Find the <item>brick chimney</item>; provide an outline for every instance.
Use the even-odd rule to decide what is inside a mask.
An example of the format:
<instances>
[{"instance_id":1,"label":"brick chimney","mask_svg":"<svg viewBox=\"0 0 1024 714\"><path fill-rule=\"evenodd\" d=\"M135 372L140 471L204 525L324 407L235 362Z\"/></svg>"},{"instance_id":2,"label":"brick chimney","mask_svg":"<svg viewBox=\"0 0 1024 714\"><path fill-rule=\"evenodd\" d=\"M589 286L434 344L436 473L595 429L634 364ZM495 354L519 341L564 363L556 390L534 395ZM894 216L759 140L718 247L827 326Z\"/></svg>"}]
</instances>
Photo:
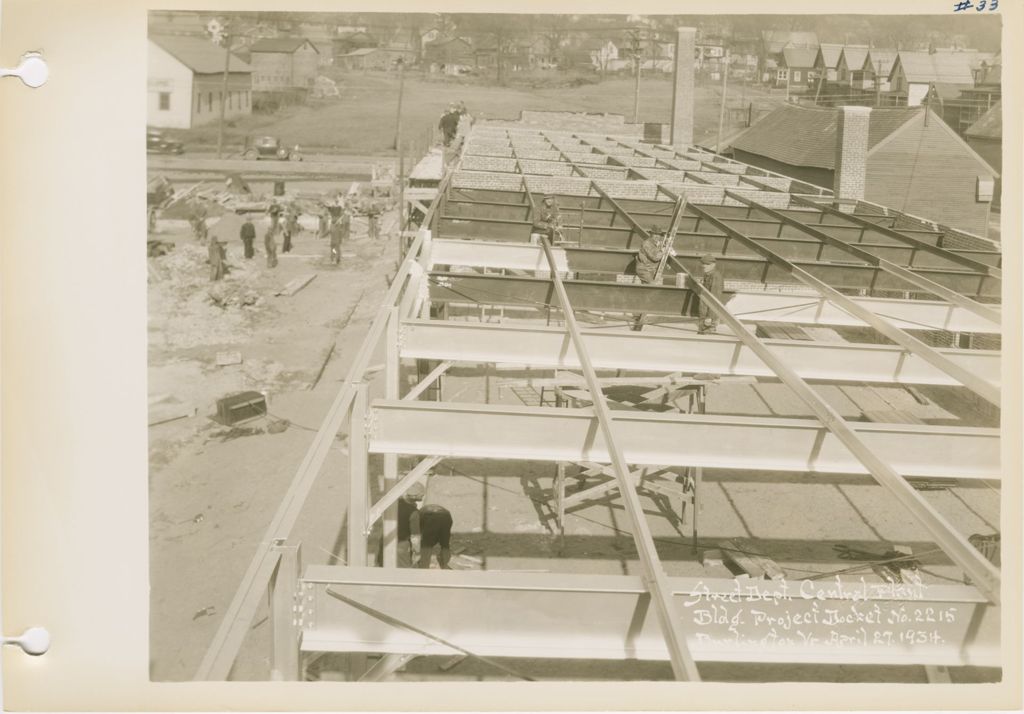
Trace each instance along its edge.
<instances>
[{"instance_id":1,"label":"brick chimney","mask_svg":"<svg viewBox=\"0 0 1024 714\"><path fill-rule=\"evenodd\" d=\"M839 108L837 132L833 191L836 199L860 200L864 198L865 192L869 129L871 107L845 106ZM840 205L841 210L847 209Z\"/></svg>"},{"instance_id":2,"label":"brick chimney","mask_svg":"<svg viewBox=\"0 0 1024 714\"><path fill-rule=\"evenodd\" d=\"M672 109L670 132L670 141L675 149L681 151L693 144L694 72L694 60L696 33L696 28L682 27L677 29L677 35L675 49L675 68L673 80Z\"/></svg>"}]
</instances>

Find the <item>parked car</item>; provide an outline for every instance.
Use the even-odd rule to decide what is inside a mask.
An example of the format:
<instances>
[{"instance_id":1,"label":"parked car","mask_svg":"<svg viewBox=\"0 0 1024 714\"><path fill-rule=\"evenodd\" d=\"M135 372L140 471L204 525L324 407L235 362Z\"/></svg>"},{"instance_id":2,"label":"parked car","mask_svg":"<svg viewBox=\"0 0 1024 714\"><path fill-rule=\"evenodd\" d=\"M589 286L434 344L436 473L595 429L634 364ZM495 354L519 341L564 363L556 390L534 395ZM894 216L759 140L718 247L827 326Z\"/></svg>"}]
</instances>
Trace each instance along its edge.
<instances>
[{"instance_id":1,"label":"parked car","mask_svg":"<svg viewBox=\"0 0 1024 714\"><path fill-rule=\"evenodd\" d=\"M182 142L170 139L163 131L156 129L147 129L147 153L170 154L182 154L184 150Z\"/></svg>"},{"instance_id":2,"label":"parked car","mask_svg":"<svg viewBox=\"0 0 1024 714\"><path fill-rule=\"evenodd\" d=\"M257 160L264 159L284 161L302 161L298 145L290 148L283 145L278 137L264 136L255 139L248 145L243 155L244 159Z\"/></svg>"}]
</instances>

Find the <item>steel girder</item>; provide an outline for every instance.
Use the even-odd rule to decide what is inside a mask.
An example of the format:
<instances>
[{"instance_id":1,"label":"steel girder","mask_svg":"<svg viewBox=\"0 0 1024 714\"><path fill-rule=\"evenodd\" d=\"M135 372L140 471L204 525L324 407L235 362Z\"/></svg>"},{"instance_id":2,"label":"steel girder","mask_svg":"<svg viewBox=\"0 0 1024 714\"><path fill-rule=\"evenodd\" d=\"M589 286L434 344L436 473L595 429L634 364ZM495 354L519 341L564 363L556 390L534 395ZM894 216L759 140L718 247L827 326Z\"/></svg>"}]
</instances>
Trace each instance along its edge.
<instances>
[{"instance_id":1,"label":"steel girder","mask_svg":"<svg viewBox=\"0 0 1024 714\"><path fill-rule=\"evenodd\" d=\"M624 660L667 660L668 654L658 623L649 610L645 585L639 576L518 573L308 566L300 583L310 598L302 623L301 651L308 653L339 652L452 656L470 651L474 657L510 657ZM667 581L691 652L697 661L871 665L1000 666L1000 607L990 604L971 586L868 584L861 578L838 576L831 580L751 581L670 577Z\"/></svg>"},{"instance_id":2,"label":"steel girder","mask_svg":"<svg viewBox=\"0 0 1024 714\"><path fill-rule=\"evenodd\" d=\"M552 307L552 290L550 280L538 278L483 275L463 273L431 273L429 290L431 301L544 308ZM565 283L575 308L599 311L687 316L695 303L689 288L576 280ZM731 312L742 320L753 322L782 322L802 324L841 326L863 326L869 323L844 311L819 295L754 292L735 292L727 302ZM999 333L999 326L960 307L941 302L852 297L851 301L896 326L908 330L946 330L960 332Z\"/></svg>"},{"instance_id":3,"label":"steel girder","mask_svg":"<svg viewBox=\"0 0 1024 714\"><path fill-rule=\"evenodd\" d=\"M609 463L609 455L591 409L552 408L375 400L369 412L369 452L450 457ZM744 470L844 474L866 474L868 470L817 420L637 412L617 412L614 424L628 463L639 465L688 466ZM1000 479L999 429L865 423L850 423L850 427L881 458L908 477ZM738 448L721 448L728 443Z\"/></svg>"},{"instance_id":4,"label":"steel girder","mask_svg":"<svg viewBox=\"0 0 1024 714\"><path fill-rule=\"evenodd\" d=\"M881 290L907 290L905 279L889 274L884 268L863 260L854 263L839 238L830 244L807 239L806 235L777 234L778 223L772 223L771 235L760 235L743 230L747 222L721 218L731 227L765 243L774 251L836 287ZM891 244L887 245L859 245L854 247L867 253L868 260L879 257L901 267L913 267L915 273L938 285L964 294L996 297L1000 295L999 281L976 271L948 263L927 252L917 252L912 246ZM763 258L722 232L715 233L687 230L684 225L672 244L677 251L710 252L722 255L723 267L731 279L756 280L775 283L793 281ZM529 222L494 218L467 218L447 216L441 220L440 233L444 237L529 244L531 230ZM636 227L584 225L580 239L583 246L626 249L640 245ZM579 225L567 221L562 231L571 237L581 233ZM665 229L670 216L649 223ZM821 232L834 230L828 225Z\"/></svg>"},{"instance_id":5,"label":"steel girder","mask_svg":"<svg viewBox=\"0 0 1024 714\"><path fill-rule=\"evenodd\" d=\"M585 329L581 331L593 363L597 368L732 375L775 376L774 372L734 336L685 333L648 325L641 333L627 329ZM576 352L562 329L542 326L494 325L459 322L407 320L401 324L401 357L462 362L504 363L566 369L580 368ZM785 340L763 340L774 351L804 379L958 386L959 382L900 346ZM997 386L1000 379L1000 353L996 351L966 350L942 350L942 354Z\"/></svg>"}]
</instances>

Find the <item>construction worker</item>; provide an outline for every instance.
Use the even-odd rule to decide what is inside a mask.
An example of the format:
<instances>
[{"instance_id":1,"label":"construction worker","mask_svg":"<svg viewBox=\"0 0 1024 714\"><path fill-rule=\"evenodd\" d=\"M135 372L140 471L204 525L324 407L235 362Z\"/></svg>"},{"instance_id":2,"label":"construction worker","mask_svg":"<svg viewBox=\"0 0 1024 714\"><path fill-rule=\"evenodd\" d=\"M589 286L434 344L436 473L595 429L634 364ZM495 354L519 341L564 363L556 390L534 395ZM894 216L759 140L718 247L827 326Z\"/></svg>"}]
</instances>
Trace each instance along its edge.
<instances>
[{"instance_id":1,"label":"construction worker","mask_svg":"<svg viewBox=\"0 0 1024 714\"><path fill-rule=\"evenodd\" d=\"M538 212L532 227L532 234L538 234L545 235L552 241L562 239L562 219L560 211L555 201L554 195L545 195L542 201L542 206Z\"/></svg>"},{"instance_id":2,"label":"construction worker","mask_svg":"<svg viewBox=\"0 0 1024 714\"><path fill-rule=\"evenodd\" d=\"M210 266L210 282L222 280L226 272L226 246L222 243L214 236L209 239L208 248L208 262Z\"/></svg>"},{"instance_id":3,"label":"construction worker","mask_svg":"<svg viewBox=\"0 0 1024 714\"><path fill-rule=\"evenodd\" d=\"M276 234L279 228L279 219L280 207L276 204L272 204L269 209L270 223L264 237L264 242L267 259L267 268L275 268L278 262L277 255Z\"/></svg>"},{"instance_id":4,"label":"construction worker","mask_svg":"<svg viewBox=\"0 0 1024 714\"><path fill-rule=\"evenodd\" d=\"M254 241L256 237L256 232L254 224L247 218L240 228L240 238L243 243L244 249L244 259L252 259L255 253L254 248Z\"/></svg>"},{"instance_id":5,"label":"construction worker","mask_svg":"<svg viewBox=\"0 0 1024 714\"><path fill-rule=\"evenodd\" d=\"M457 109L457 118L456 133L454 143L456 149L462 146L469 134L472 127L473 121L472 117L468 112L463 102L459 102Z\"/></svg>"},{"instance_id":6,"label":"construction worker","mask_svg":"<svg viewBox=\"0 0 1024 714\"><path fill-rule=\"evenodd\" d=\"M700 260L702 270L701 283L707 291L711 293L720 303L723 299L724 287L724 276L717 271L716 258L710 254L704 254ZM713 311L707 305L705 300L700 299L699 312L698 334L713 333L717 332L718 319Z\"/></svg>"},{"instance_id":7,"label":"construction worker","mask_svg":"<svg viewBox=\"0 0 1024 714\"><path fill-rule=\"evenodd\" d=\"M343 207L341 213L334 221L330 230L330 241L331 261L335 266L340 264L342 244L349 237L350 229L350 215L348 209Z\"/></svg>"},{"instance_id":8,"label":"construction worker","mask_svg":"<svg viewBox=\"0 0 1024 714\"><path fill-rule=\"evenodd\" d=\"M424 498L425 490L421 484L415 483L398 499L397 530L397 568L411 568L413 564L413 556L414 552L412 538L414 527L414 520L418 521L418 503ZM384 538L380 539L377 554L377 566L383 566L384 560Z\"/></svg>"},{"instance_id":9,"label":"construction worker","mask_svg":"<svg viewBox=\"0 0 1024 714\"><path fill-rule=\"evenodd\" d=\"M430 503L422 506L419 510L420 548L419 569L429 569L433 552L435 545L440 547L438 560L441 569L451 569L449 563L451 555L450 546L451 532L453 524L452 514L442 505Z\"/></svg>"},{"instance_id":10,"label":"construction worker","mask_svg":"<svg viewBox=\"0 0 1024 714\"><path fill-rule=\"evenodd\" d=\"M282 226L283 238L282 253L289 253L292 248L292 234L298 232L298 210L294 205L290 204L285 208L284 219Z\"/></svg>"},{"instance_id":11,"label":"construction worker","mask_svg":"<svg viewBox=\"0 0 1024 714\"><path fill-rule=\"evenodd\" d=\"M444 147L449 147L455 138L460 118L460 115L455 104L449 104L448 108L442 115L438 125L439 129L442 133Z\"/></svg>"},{"instance_id":12,"label":"construction worker","mask_svg":"<svg viewBox=\"0 0 1024 714\"><path fill-rule=\"evenodd\" d=\"M653 225L649 230L649 234L642 244L635 260L635 270L636 274L644 284L652 284L660 282L659 269L668 255L674 255L674 252L667 242L666 231Z\"/></svg>"},{"instance_id":13,"label":"construction worker","mask_svg":"<svg viewBox=\"0 0 1024 714\"><path fill-rule=\"evenodd\" d=\"M368 237L372 240L377 240L380 236L379 222L382 209L378 200L371 195L367 200L365 207L365 211L368 222Z\"/></svg>"},{"instance_id":14,"label":"construction worker","mask_svg":"<svg viewBox=\"0 0 1024 714\"><path fill-rule=\"evenodd\" d=\"M206 221L207 211L205 207L199 202L195 207L192 214L189 219L195 239L201 244L205 244L208 236Z\"/></svg>"},{"instance_id":15,"label":"construction worker","mask_svg":"<svg viewBox=\"0 0 1024 714\"><path fill-rule=\"evenodd\" d=\"M330 212L326 204L323 204L318 215L318 239L323 239L327 237L330 231L332 221Z\"/></svg>"}]
</instances>

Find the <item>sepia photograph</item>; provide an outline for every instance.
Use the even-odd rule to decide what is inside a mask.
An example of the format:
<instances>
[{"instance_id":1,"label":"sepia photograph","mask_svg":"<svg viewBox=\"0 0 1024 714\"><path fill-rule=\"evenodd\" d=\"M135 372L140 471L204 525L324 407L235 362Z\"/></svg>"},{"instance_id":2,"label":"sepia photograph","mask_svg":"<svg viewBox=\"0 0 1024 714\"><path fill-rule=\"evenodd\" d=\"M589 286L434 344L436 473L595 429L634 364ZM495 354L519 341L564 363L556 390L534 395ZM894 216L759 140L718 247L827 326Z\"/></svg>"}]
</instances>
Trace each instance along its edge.
<instances>
[{"instance_id":1,"label":"sepia photograph","mask_svg":"<svg viewBox=\"0 0 1024 714\"><path fill-rule=\"evenodd\" d=\"M1004 516L1002 445L1002 29L998 0L951 0L945 14L625 14L561 14L352 11L343 12L148 10L146 25L146 127L149 677L152 682L644 682L989 684L1004 680L1000 517Z\"/></svg>"}]
</instances>

